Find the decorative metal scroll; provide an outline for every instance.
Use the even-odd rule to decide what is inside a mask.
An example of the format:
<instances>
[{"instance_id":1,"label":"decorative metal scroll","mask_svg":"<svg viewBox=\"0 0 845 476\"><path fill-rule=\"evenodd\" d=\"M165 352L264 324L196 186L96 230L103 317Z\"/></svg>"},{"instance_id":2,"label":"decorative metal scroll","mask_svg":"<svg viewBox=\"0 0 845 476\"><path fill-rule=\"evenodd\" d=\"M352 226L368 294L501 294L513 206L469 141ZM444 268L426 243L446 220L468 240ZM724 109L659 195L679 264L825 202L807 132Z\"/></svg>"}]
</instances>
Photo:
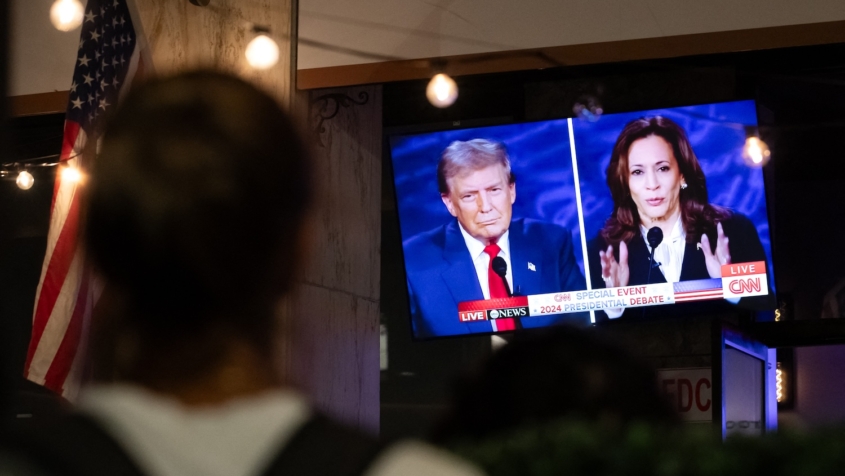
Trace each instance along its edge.
<instances>
[{"instance_id":1,"label":"decorative metal scroll","mask_svg":"<svg viewBox=\"0 0 845 476\"><path fill-rule=\"evenodd\" d=\"M335 93L325 94L313 99L310 103L312 114L312 119L315 123L314 132L321 147L326 147L322 140L322 134L326 132L325 122L332 119L337 116L342 107L351 107L355 105L363 105L367 103L369 99L369 94L364 91L359 92L357 100L345 94L339 93Z\"/></svg>"}]
</instances>

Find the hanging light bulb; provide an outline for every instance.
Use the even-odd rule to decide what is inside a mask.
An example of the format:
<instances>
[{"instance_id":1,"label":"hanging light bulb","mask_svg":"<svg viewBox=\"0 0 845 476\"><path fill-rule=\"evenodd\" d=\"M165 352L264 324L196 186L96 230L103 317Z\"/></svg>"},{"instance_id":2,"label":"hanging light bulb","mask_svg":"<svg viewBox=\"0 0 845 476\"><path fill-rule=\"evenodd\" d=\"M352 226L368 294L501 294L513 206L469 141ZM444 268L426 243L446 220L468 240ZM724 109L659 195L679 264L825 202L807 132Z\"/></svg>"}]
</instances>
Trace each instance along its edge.
<instances>
[{"instance_id":1,"label":"hanging light bulb","mask_svg":"<svg viewBox=\"0 0 845 476\"><path fill-rule=\"evenodd\" d=\"M245 52L246 58L249 64L255 69L264 70L273 66L278 62L279 56L279 47L273 39L264 34L258 34L248 45Z\"/></svg>"},{"instance_id":2,"label":"hanging light bulb","mask_svg":"<svg viewBox=\"0 0 845 476\"><path fill-rule=\"evenodd\" d=\"M23 190L29 190L33 186L34 182L34 177L27 171L24 170L19 173L17 178L16 183L19 188Z\"/></svg>"},{"instance_id":3,"label":"hanging light bulb","mask_svg":"<svg viewBox=\"0 0 845 476\"><path fill-rule=\"evenodd\" d=\"M63 168L61 172L61 177L63 181L74 183L81 181L82 175L80 171L75 167L68 166Z\"/></svg>"},{"instance_id":4,"label":"hanging light bulb","mask_svg":"<svg viewBox=\"0 0 845 476\"><path fill-rule=\"evenodd\" d=\"M56 0L53 4L50 11L50 19L55 28L61 31L67 32L75 29L82 24L84 17L84 8L79 0Z\"/></svg>"},{"instance_id":5,"label":"hanging light bulb","mask_svg":"<svg viewBox=\"0 0 845 476\"><path fill-rule=\"evenodd\" d=\"M766 143L762 141L759 137L753 136L748 136L744 145L742 155L745 161L749 166L756 167L763 167L769 160L771 153Z\"/></svg>"},{"instance_id":6,"label":"hanging light bulb","mask_svg":"<svg viewBox=\"0 0 845 476\"><path fill-rule=\"evenodd\" d=\"M445 108L450 106L454 103L458 96L458 88L454 80L446 74L438 73L432 78L428 84L426 91L427 98L432 105L439 108Z\"/></svg>"}]
</instances>

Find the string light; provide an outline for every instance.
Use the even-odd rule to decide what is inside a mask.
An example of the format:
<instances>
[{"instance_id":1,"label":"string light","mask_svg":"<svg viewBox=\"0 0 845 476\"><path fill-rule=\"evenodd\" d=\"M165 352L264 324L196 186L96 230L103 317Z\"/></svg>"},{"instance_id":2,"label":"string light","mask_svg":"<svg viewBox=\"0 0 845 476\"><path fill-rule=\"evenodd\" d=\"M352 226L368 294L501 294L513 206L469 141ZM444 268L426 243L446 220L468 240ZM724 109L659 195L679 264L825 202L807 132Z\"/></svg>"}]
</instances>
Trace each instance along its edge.
<instances>
[{"instance_id":1,"label":"string light","mask_svg":"<svg viewBox=\"0 0 845 476\"><path fill-rule=\"evenodd\" d=\"M19 188L23 190L29 190L33 186L34 182L34 177L27 171L23 170L17 175L16 183Z\"/></svg>"},{"instance_id":2,"label":"string light","mask_svg":"<svg viewBox=\"0 0 845 476\"><path fill-rule=\"evenodd\" d=\"M264 34L258 34L248 45L245 52L246 58L248 62L254 69L265 70L275 65L279 59L279 47L273 39Z\"/></svg>"},{"instance_id":3,"label":"string light","mask_svg":"<svg viewBox=\"0 0 845 476\"><path fill-rule=\"evenodd\" d=\"M426 95L430 103L434 106L440 108L445 108L450 106L454 103L458 96L458 88L454 80L444 73L438 73L429 81L426 91Z\"/></svg>"},{"instance_id":4,"label":"string light","mask_svg":"<svg viewBox=\"0 0 845 476\"><path fill-rule=\"evenodd\" d=\"M742 156L747 165L751 167L762 167L770 160L771 153L767 144L760 139L756 126L745 126L746 142L742 151Z\"/></svg>"},{"instance_id":5,"label":"string light","mask_svg":"<svg viewBox=\"0 0 845 476\"><path fill-rule=\"evenodd\" d=\"M776 390L777 402L783 402L785 397L784 386L785 375L780 362L778 361L776 371Z\"/></svg>"},{"instance_id":6,"label":"string light","mask_svg":"<svg viewBox=\"0 0 845 476\"><path fill-rule=\"evenodd\" d=\"M84 17L84 6L77 0L56 0L53 4L50 11L50 19L55 28L61 31L66 32L76 29L82 24Z\"/></svg>"},{"instance_id":7,"label":"string light","mask_svg":"<svg viewBox=\"0 0 845 476\"><path fill-rule=\"evenodd\" d=\"M61 177L62 181L74 183L80 182L82 179L82 174L78 169L74 167L69 166L62 168L61 173Z\"/></svg>"}]
</instances>

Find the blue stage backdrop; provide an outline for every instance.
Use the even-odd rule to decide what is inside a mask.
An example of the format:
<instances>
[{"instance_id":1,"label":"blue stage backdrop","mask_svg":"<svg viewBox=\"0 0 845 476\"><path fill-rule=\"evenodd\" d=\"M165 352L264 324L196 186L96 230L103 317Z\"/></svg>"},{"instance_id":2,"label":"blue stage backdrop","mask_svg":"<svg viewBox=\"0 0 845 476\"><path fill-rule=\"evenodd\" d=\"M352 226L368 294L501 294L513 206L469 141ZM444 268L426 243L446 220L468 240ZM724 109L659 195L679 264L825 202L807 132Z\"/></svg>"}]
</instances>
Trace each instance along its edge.
<instances>
[{"instance_id":1,"label":"blue stage backdrop","mask_svg":"<svg viewBox=\"0 0 845 476\"><path fill-rule=\"evenodd\" d=\"M391 137L390 141L401 232L403 241L423 232L437 227L453 219L442 202L437 186L436 169L442 152L451 142L482 138L505 143L510 156L512 169L516 176L516 199L513 209L513 218L533 218L561 225L572 231L576 258L583 273L583 261L580 239L567 119L559 120L456 130Z\"/></svg>"},{"instance_id":2,"label":"blue stage backdrop","mask_svg":"<svg viewBox=\"0 0 845 476\"><path fill-rule=\"evenodd\" d=\"M669 118L684 128L704 172L711 203L723 206L746 215L755 225L768 259L767 266L773 276L768 219L762 169L748 167L742 159L742 150L746 139L744 126L756 126L757 122L754 100L604 115L596 122L573 120L573 126L586 234L588 241L596 236L613 210L613 203L606 182L606 171L614 144L626 124L638 118L660 115Z\"/></svg>"}]
</instances>

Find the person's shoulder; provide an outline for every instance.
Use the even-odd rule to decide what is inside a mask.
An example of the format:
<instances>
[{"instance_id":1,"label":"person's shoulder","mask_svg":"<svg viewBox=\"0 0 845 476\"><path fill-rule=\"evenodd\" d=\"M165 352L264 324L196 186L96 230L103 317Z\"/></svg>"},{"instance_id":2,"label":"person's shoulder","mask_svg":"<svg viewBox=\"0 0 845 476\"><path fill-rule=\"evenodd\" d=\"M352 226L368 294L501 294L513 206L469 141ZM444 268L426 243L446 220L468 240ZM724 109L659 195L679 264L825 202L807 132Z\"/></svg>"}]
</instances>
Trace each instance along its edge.
<instances>
[{"instance_id":1,"label":"person's shoulder","mask_svg":"<svg viewBox=\"0 0 845 476\"><path fill-rule=\"evenodd\" d=\"M750 218L740 212L730 209L724 209L728 216L722 222L723 227L726 228L726 232L730 230L756 230L756 227L753 223Z\"/></svg>"},{"instance_id":2,"label":"person's shoulder","mask_svg":"<svg viewBox=\"0 0 845 476\"><path fill-rule=\"evenodd\" d=\"M433 247L442 248L445 244L445 237L451 224L447 223L426 231L421 232L409 238L403 242L403 247L406 251L411 250L419 250Z\"/></svg>"},{"instance_id":3,"label":"person's shoulder","mask_svg":"<svg viewBox=\"0 0 845 476\"><path fill-rule=\"evenodd\" d=\"M464 241L455 222L451 222L420 233L403 242L403 251L406 267L415 273L424 269L433 270L438 268L444 264L443 255L449 246ZM413 273L408 273L409 280Z\"/></svg>"},{"instance_id":4,"label":"person's shoulder","mask_svg":"<svg viewBox=\"0 0 845 476\"><path fill-rule=\"evenodd\" d=\"M550 238L561 237L571 237L571 233L569 229L563 226L554 223L528 218L519 218L512 221L510 229L517 229L521 231L524 236L542 236Z\"/></svg>"},{"instance_id":5,"label":"person's shoulder","mask_svg":"<svg viewBox=\"0 0 845 476\"><path fill-rule=\"evenodd\" d=\"M20 426L12 430L0 444L0 474L72 474L76 475L109 473L114 475L137 476L145 474L120 443L109 433L108 429L94 418L79 412L71 412L65 414L52 416L31 426ZM13 471L4 465L21 465L21 472Z\"/></svg>"},{"instance_id":6,"label":"person's shoulder","mask_svg":"<svg viewBox=\"0 0 845 476\"><path fill-rule=\"evenodd\" d=\"M480 469L466 461L454 455L425 443L416 441L402 441L389 446L380 454L366 472L364 476L412 476L421 475L458 476L480 476L484 474Z\"/></svg>"},{"instance_id":7,"label":"person's shoulder","mask_svg":"<svg viewBox=\"0 0 845 476\"><path fill-rule=\"evenodd\" d=\"M744 224L752 224L751 220L744 214L735 210L731 209L726 209L728 217L725 221L733 223Z\"/></svg>"},{"instance_id":8,"label":"person's shoulder","mask_svg":"<svg viewBox=\"0 0 845 476\"><path fill-rule=\"evenodd\" d=\"M430 230L421 232L409 238L402 243L402 248L405 254L405 259L408 263L425 262L432 258L431 253L440 254L446 247L446 236L449 232L451 224L447 223L439 226Z\"/></svg>"}]
</instances>

